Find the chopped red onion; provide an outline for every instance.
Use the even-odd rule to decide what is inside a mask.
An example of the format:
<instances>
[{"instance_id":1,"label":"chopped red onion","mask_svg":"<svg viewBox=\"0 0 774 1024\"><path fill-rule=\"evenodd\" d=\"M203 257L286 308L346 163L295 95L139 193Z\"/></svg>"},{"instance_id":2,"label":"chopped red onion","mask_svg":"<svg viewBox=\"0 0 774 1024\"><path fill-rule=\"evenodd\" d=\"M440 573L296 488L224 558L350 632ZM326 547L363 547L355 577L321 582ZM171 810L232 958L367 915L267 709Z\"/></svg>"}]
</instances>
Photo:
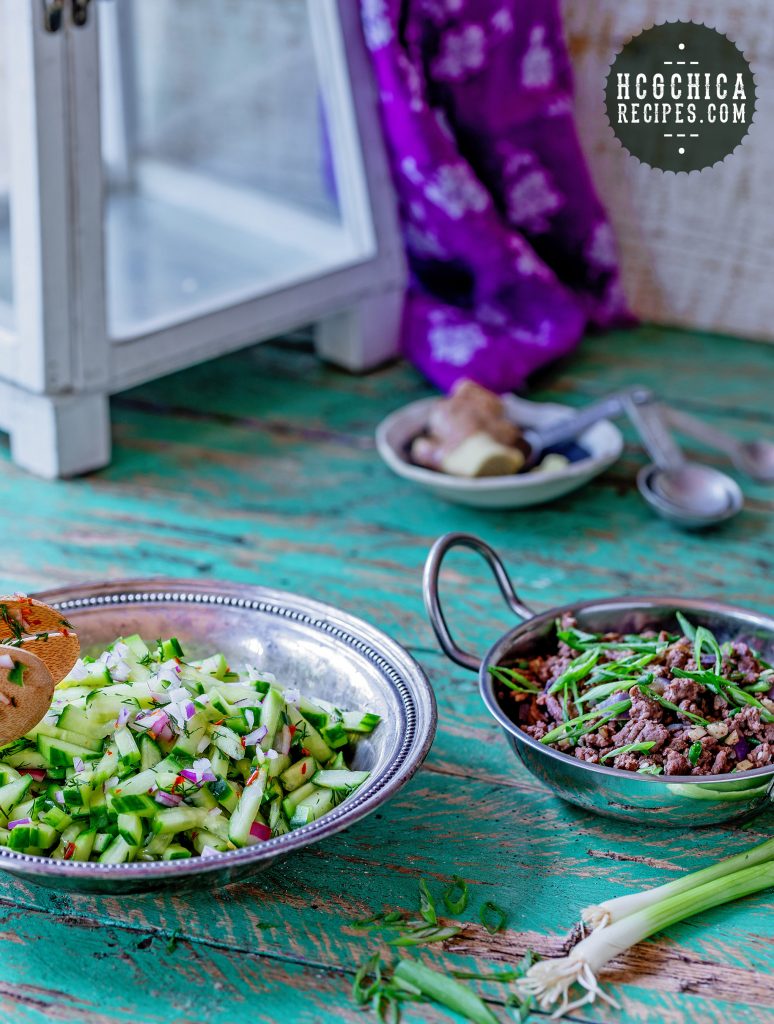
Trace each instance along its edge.
<instances>
[{"instance_id":1,"label":"chopped red onion","mask_svg":"<svg viewBox=\"0 0 774 1024\"><path fill-rule=\"evenodd\" d=\"M194 704L189 700L183 706L184 712L187 720L189 720L195 715L196 711Z\"/></svg>"},{"instance_id":2,"label":"chopped red onion","mask_svg":"<svg viewBox=\"0 0 774 1024\"><path fill-rule=\"evenodd\" d=\"M33 768L18 768L19 774L31 776L34 780L39 782L44 780L46 777L46 770Z\"/></svg>"},{"instance_id":3,"label":"chopped red onion","mask_svg":"<svg viewBox=\"0 0 774 1024\"><path fill-rule=\"evenodd\" d=\"M168 793L160 789L154 796L154 799L160 804L167 807L177 807L182 801L182 795Z\"/></svg>"},{"instance_id":4,"label":"chopped red onion","mask_svg":"<svg viewBox=\"0 0 774 1024\"><path fill-rule=\"evenodd\" d=\"M208 735L204 735L197 745L196 750L197 753L202 753L210 744L210 738Z\"/></svg>"},{"instance_id":5,"label":"chopped red onion","mask_svg":"<svg viewBox=\"0 0 774 1024\"><path fill-rule=\"evenodd\" d=\"M20 825L25 825L32 824L31 818L27 817L23 817L25 818L16 819L8 822L7 828L11 830Z\"/></svg>"},{"instance_id":6,"label":"chopped red onion","mask_svg":"<svg viewBox=\"0 0 774 1024\"><path fill-rule=\"evenodd\" d=\"M749 742L746 738L742 737L734 745L734 749L737 759L740 761L745 760L751 749L751 746Z\"/></svg>"},{"instance_id":7,"label":"chopped red onion","mask_svg":"<svg viewBox=\"0 0 774 1024\"><path fill-rule=\"evenodd\" d=\"M73 765L74 769L77 774L83 772L85 769L85 762L81 758L77 756L73 758Z\"/></svg>"},{"instance_id":8,"label":"chopped red onion","mask_svg":"<svg viewBox=\"0 0 774 1024\"><path fill-rule=\"evenodd\" d=\"M275 760L280 756L277 750L271 748L265 752L265 755L268 760Z\"/></svg>"},{"instance_id":9,"label":"chopped red onion","mask_svg":"<svg viewBox=\"0 0 774 1024\"><path fill-rule=\"evenodd\" d=\"M220 852L216 850L212 847L208 845L204 845L200 855L203 857L210 857L219 856Z\"/></svg>"},{"instance_id":10,"label":"chopped red onion","mask_svg":"<svg viewBox=\"0 0 774 1024\"><path fill-rule=\"evenodd\" d=\"M54 794L54 801L61 806L65 805L64 795L61 790L57 790Z\"/></svg>"},{"instance_id":11,"label":"chopped red onion","mask_svg":"<svg viewBox=\"0 0 774 1024\"><path fill-rule=\"evenodd\" d=\"M286 702L295 704L299 701L301 696L299 690L294 688L284 690L284 698Z\"/></svg>"},{"instance_id":12,"label":"chopped red onion","mask_svg":"<svg viewBox=\"0 0 774 1024\"><path fill-rule=\"evenodd\" d=\"M189 697L189 692L185 687L177 686L168 691L168 694L171 701L179 702L185 700Z\"/></svg>"},{"instance_id":13,"label":"chopped red onion","mask_svg":"<svg viewBox=\"0 0 774 1024\"><path fill-rule=\"evenodd\" d=\"M255 716L254 711L249 707L245 712L245 719L249 728L252 729L254 725Z\"/></svg>"},{"instance_id":14,"label":"chopped red onion","mask_svg":"<svg viewBox=\"0 0 774 1024\"><path fill-rule=\"evenodd\" d=\"M264 739L268 733L268 729L265 725L261 725L256 729L248 734L244 738L245 746L251 746L256 745Z\"/></svg>"},{"instance_id":15,"label":"chopped red onion","mask_svg":"<svg viewBox=\"0 0 774 1024\"><path fill-rule=\"evenodd\" d=\"M0 668L11 670L14 666L14 662L11 656L3 653L0 657Z\"/></svg>"},{"instance_id":16,"label":"chopped red onion","mask_svg":"<svg viewBox=\"0 0 774 1024\"><path fill-rule=\"evenodd\" d=\"M272 830L266 825L259 822L254 822L250 829L250 835L259 840L269 840L272 836Z\"/></svg>"},{"instance_id":17,"label":"chopped red onion","mask_svg":"<svg viewBox=\"0 0 774 1024\"><path fill-rule=\"evenodd\" d=\"M124 705L119 712L117 720L117 724L119 728L126 724L130 716L131 712L129 707Z\"/></svg>"},{"instance_id":18,"label":"chopped red onion","mask_svg":"<svg viewBox=\"0 0 774 1024\"><path fill-rule=\"evenodd\" d=\"M202 781L197 772L192 769L184 768L179 771L179 775L195 785L200 786Z\"/></svg>"}]
</instances>

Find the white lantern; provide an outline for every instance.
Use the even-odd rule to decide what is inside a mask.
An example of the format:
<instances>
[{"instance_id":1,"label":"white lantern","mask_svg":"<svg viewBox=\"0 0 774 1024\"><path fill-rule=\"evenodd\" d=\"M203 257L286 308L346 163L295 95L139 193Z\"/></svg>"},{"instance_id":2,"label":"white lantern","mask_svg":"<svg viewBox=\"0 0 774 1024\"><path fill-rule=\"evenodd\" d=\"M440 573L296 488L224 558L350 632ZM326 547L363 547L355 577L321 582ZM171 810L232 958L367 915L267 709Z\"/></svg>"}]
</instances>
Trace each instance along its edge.
<instances>
[{"instance_id":1,"label":"white lantern","mask_svg":"<svg viewBox=\"0 0 774 1024\"><path fill-rule=\"evenodd\" d=\"M0 428L10 433L13 460L44 477L66 476L103 466L110 456L109 394L307 323L316 323L316 343L321 356L359 372L396 354L405 271L371 75L354 1L344 0L0 0L3 19L0 85L9 102L0 116Z\"/></svg>"}]
</instances>

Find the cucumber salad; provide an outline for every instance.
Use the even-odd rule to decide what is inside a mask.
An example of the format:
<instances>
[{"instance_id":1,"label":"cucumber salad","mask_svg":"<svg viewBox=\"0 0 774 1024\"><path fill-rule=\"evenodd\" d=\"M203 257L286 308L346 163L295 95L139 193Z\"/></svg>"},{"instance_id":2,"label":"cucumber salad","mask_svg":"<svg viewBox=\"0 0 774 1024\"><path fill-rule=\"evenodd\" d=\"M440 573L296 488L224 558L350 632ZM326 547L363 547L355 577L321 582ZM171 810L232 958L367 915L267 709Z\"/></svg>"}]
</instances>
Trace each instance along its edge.
<instances>
[{"instance_id":1,"label":"cucumber salad","mask_svg":"<svg viewBox=\"0 0 774 1024\"><path fill-rule=\"evenodd\" d=\"M200 661L188 660L175 637L149 645L137 635L118 639L98 658L83 657L57 687L46 718L22 738L0 749L0 844L14 851L63 859L115 863L211 856L268 840L320 818L366 781L369 772L350 770L347 761L359 737L377 727L379 715L342 708L282 686L269 674L232 671L222 653Z\"/></svg>"}]
</instances>

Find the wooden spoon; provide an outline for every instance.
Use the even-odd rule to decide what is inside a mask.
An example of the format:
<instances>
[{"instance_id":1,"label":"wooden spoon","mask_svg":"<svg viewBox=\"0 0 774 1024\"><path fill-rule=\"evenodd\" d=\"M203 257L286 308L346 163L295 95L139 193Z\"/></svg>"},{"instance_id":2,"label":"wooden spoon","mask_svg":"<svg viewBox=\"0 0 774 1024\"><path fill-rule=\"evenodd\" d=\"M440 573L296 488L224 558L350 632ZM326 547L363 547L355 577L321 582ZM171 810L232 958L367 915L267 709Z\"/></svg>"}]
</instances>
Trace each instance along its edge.
<instances>
[{"instance_id":1,"label":"wooden spoon","mask_svg":"<svg viewBox=\"0 0 774 1024\"><path fill-rule=\"evenodd\" d=\"M80 646L77 636L61 613L37 600L18 594L11 597L0 597L0 665L4 666L0 672L0 743L7 743L22 736L41 720L49 709L56 684L68 675L80 654Z\"/></svg>"},{"instance_id":2,"label":"wooden spoon","mask_svg":"<svg viewBox=\"0 0 774 1024\"><path fill-rule=\"evenodd\" d=\"M41 721L50 707L55 687L54 677L45 663L33 653L21 647L0 645L0 744L6 744L22 736Z\"/></svg>"}]
</instances>

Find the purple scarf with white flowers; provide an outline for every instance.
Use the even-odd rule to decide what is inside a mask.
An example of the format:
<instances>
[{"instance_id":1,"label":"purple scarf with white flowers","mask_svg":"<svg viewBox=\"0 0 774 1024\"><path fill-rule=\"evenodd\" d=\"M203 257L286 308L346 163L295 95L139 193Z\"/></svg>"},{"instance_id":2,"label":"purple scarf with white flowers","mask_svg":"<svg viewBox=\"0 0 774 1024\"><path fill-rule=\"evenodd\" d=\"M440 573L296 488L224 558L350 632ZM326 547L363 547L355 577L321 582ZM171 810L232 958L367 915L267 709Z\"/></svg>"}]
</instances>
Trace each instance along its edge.
<instances>
[{"instance_id":1,"label":"purple scarf with white flowers","mask_svg":"<svg viewBox=\"0 0 774 1024\"><path fill-rule=\"evenodd\" d=\"M605 327L627 321L612 229L591 181L576 135L572 110L572 76L556 0L361 0L363 31L373 60L411 270L404 322L404 352L433 383L446 391L463 376L499 392L520 388L532 371L574 348L587 326Z\"/></svg>"}]
</instances>

